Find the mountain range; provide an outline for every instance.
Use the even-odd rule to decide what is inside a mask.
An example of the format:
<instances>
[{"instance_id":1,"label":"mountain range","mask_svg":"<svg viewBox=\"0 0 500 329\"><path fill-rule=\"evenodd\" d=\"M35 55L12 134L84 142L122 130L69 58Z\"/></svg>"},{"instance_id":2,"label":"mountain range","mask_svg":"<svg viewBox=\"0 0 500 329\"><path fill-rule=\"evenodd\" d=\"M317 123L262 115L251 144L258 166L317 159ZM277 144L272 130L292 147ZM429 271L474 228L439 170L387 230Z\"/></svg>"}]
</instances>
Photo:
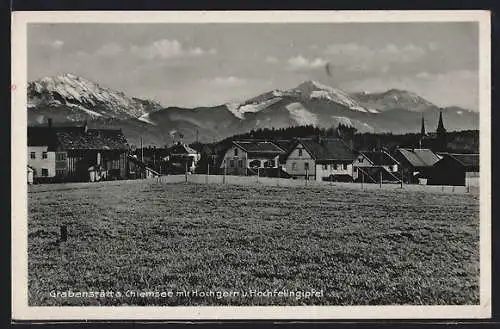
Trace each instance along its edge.
<instances>
[{"instance_id":1,"label":"mountain range","mask_svg":"<svg viewBox=\"0 0 500 329\"><path fill-rule=\"evenodd\" d=\"M440 110L442 111L446 129L450 131L457 130L478 129L478 113L455 106L440 108L429 101L409 91L393 89L380 93L350 93L311 80L305 81L294 88L285 90L278 89L272 90L239 103L229 103L213 106L192 108L164 107L157 102L128 96L121 92L106 88L93 81L71 74L66 74L58 76L47 77L28 83L28 124L33 125L45 124L48 118L52 118L55 125L79 124L86 121L90 127L103 128L121 128L131 144L138 146L142 137L144 145L163 145L170 144L182 135L185 142L191 142L197 139L202 142L212 142L237 134L261 128L280 128L301 125L312 125L324 128L335 126L341 123L353 126L361 132L382 132L403 133L420 131L421 117L425 119L427 132L435 131Z\"/></svg>"}]
</instances>

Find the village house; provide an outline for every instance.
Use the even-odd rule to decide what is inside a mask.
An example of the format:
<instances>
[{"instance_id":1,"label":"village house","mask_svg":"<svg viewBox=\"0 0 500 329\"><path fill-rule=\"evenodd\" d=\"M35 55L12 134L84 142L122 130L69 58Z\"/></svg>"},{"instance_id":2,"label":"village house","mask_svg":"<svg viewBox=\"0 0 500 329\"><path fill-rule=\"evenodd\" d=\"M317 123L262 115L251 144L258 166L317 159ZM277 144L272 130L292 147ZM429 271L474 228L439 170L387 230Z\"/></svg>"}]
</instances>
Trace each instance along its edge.
<instances>
[{"instance_id":1,"label":"village house","mask_svg":"<svg viewBox=\"0 0 500 329\"><path fill-rule=\"evenodd\" d=\"M343 181L353 181L353 163L357 156L353 152L341 139L333 139L316 137L314 138L308 138L298 139L295 144L288 153L286 157L285 171L294 178L322 181L322 180Z\"/></svg>"},{"instance_id":2,"label":"village house","mask_svg":"<svg viewBox=\"0 0 500 329\"><path fill-rule=\"evenodd\" d=\"M399 166L399 162L385 150L380 150L378 151L364 151L360 152L353 164L353 180L358 181L377 183L381 180L387 182L400 182Z\"/></svg>"},{"instance_id":3,"label":"village house","mask_svg":"<svg viewBox=\"0 0 500 329\"><path fill-rule=\"evenodd\" d=\"M180 172L178 173L187 171L193 173L195 170L197 165L201 158L201 154L197 151L189 146L179 141L167 150L168 156L164 159L169 163L170 173L172 173L172 170L177 171L174 173Z\"/></svg>"},{"instance_id":4,"label":"village house","mask_svg":"<svg viewBox=\"0 0 500 329\"><path fill-rule=\"evenodd\" d=\"M285 152L284 150L272 142L268 141L248 140L243 140L241 141L233 141L231 145L224 154L220 167L221 169L225 170L226 174L233 175L250 175L259 174L261 168L279 168L279 156Z\"/></svg>"},{"instance_id":5,"label":"village house","mask_svg":"<svg viewBox=\"0 0 500 329\"><path fill-rule=\"evenodd\" d=\"M479 154L460 154L444 153L441 160L434 164L431 177L428 184L437 185L464 186L479 186Z\"/></svg>"},{"instance_id":6,"label":"village house","mask_svg":"<svg viewBox=\"0 0 500 329\"><path fill-rule=\"evenodd\" d=\"M426 184L428 179L432 176L432 167L442 158L440 156L429 149L421 149L399 148L394 153L394 158L399 162L401 167L400 171L402 174L403 181L406 183L415 183Z\"/></svg>"},{"instance_id":7,"label":"village house","mask_svg":"<svg viewBox=\"0 0 500 329\"><path fill-rule=\"evenodd\" d=\"M51 130L52 123L49 119L48 127L28 127L28 165L31 171L33 182L40 182L53 180L56 175L56 160L57 138L55 134ZM57 153L58 163L57 161L59 171L61 167L61 154Z\"/></svg>"},{"instance_id":8,"label":"village house","mask_svg":"<svg viewBox=\"0 0 500 329\"><path fill-rule=\"evenodd\" d=\"M92 181L127 178L128 168L128 156L129 146L121 130L103 129L89 129L86 125L74 127L53 127L50 119L46 127L28 127L28 165L33 168L34 182L55 181Z\"/></svg>"}]
</instances>

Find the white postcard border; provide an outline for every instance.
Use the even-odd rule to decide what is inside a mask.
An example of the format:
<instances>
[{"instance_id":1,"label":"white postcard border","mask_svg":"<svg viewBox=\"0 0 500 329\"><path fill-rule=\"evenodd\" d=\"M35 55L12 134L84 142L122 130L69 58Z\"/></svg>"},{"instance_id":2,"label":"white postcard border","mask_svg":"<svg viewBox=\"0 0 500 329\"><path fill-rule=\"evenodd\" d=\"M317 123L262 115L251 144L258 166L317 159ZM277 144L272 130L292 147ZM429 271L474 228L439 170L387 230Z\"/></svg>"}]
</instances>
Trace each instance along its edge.
<instances>
[{"instance_id":1,"label":"white postcard border","mask_svg":"<svg viewBox=\"0 0 500 329\"><path fill-rule=\"evenodd\" d=\"M486 11L261 11L235 11L125 12L112 11L104 12L81 12L53 11L49 12L13 12L12 17L12 101L11 117L12 139L11 143L12 193L12 216L11 220L12 252L12 319L19 320L197 320L248 319L460 319L491 318L491 141L490 117L491 105L491 42L490 13ZM215 307L210 306L196 307L132 307L128 306L112 307L28 307L27 238L27 188L26 184L27 146L26 128L27 124L27 24L33 23L201 23L322 23L371 22L461 22L474 21L479 23L480 43L480 171L481 175L480 192L480 305L466 306L275 306Z\"/></svg>"}]
</instances>

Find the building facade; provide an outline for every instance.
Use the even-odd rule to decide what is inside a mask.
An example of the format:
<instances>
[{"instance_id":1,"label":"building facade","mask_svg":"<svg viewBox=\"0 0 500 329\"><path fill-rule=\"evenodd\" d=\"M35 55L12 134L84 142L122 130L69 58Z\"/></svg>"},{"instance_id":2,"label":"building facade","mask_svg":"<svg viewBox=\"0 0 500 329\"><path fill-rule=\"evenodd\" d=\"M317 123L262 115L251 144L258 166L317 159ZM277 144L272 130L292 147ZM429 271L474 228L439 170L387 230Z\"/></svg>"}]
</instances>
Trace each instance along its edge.
<instances>
[{"instance_id":1,"label":"building facade","mask_svg":"<svg viewBox=\"0 0 500 329\"><path fill-rule=\"evenodd\" d=\"M353 164L354 168L353 173L353 180L362 180L366 182L379 182L381 177L386 180L395 181L400 181L399 162L385 150L381 150L377 151L364 151L360 152ZM361 175L365 175L365 177L361 177Z\"/></svg>"},{"instance_id":2,"label":"building facade","mask_svg":"<svg viewBox=\"0 0 500 329\"><path fill-rule=\"evenodd\" d=\"M401 167L400 171L402 176L403 182L411 184L413 183L417 183L428 180L431 176L433 167L441 158L438 154L429 149L421 149L399 148L394 153L394 157L399 163Z\"/></svg>"},{"instance_id":3,"label":"building facade","mask_svg":"<svg viewBox=\"0 0 500 329\"><path fill-rule=\"evenodd\" d=\"M458 154L446 153L442 155L442 159L433 166L432 175L429 181L429 184L436 185L464 186L479 186L479 154Z\"/></svg>"},{"instance_id":4,"label":"building facade","mask_svg":"<svg viewBox=\"0 0 500 329\"><path fill-rule=\"evenodd\" d=\"M129 146L121 130L101 129L88 129L87 125L76 127L52 127L50 121L47 127L28 127L28 163L33 169L34 182L55 181L90 181L116 179L127 179Z\"/></svg>"},{"instance_id":5,"label":"building facade","mask_svg":"<svg viewBox=\"0 0 500 329\"><path fill-rule=\"evenodd\" d=\"M353 174L353 163L356 157L355 155L345 143L339 139L313 138L307 139L298 139L286 156L285 171L294 178L322 181L323 180L347 181L352 180Z\"/></svg>"},{"instance_id":6,"label":"building facade","mask_svg":"<svg viewBox=\"0 0 500 329\"><path fill-rule=\"evenodd\" d=\"M168 151L167 161L170 165L170 172L175 171L178 173L187 171L191 173L195 171L197 165L201 158L201 154L189 146L180 142L176 142Z\"/></svg>"},{"instance_id":7,"label":"building facade","mask_svg":"<svg viewBox=\"0 0 500 329\"><path fill-rule=\"evenodd\" d=\"M233 175L250 175L259 174L259 170L263 168L279 168L279 156L285 153L284 150L272 142L268 141L246 140L242 141L233 141L230 147L226 151L222 159L220 167L226 174Z\"/></svg>"}]
</instances>

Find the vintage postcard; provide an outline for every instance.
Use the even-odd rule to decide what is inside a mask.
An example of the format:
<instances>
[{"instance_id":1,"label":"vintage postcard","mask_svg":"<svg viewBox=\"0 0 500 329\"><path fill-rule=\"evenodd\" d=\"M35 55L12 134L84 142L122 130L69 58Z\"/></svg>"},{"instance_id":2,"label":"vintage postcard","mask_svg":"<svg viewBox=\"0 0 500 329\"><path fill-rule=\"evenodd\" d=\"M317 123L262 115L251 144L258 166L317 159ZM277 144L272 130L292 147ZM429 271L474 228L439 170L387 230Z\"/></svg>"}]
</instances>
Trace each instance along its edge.
<instances>
[{"instance_id":1,"label":"vintage postcard","mask_svg":"<svg viewBox=\"0 0 500 329\"><path fill-rule=\"evenodd\" d=\"M491 317L490 16L487 11L299 11L213 12L13 12L12 17L12 220L13 320L139 319L150 320L261 319L470 319Z\"/></svg>"}]
</instances>

